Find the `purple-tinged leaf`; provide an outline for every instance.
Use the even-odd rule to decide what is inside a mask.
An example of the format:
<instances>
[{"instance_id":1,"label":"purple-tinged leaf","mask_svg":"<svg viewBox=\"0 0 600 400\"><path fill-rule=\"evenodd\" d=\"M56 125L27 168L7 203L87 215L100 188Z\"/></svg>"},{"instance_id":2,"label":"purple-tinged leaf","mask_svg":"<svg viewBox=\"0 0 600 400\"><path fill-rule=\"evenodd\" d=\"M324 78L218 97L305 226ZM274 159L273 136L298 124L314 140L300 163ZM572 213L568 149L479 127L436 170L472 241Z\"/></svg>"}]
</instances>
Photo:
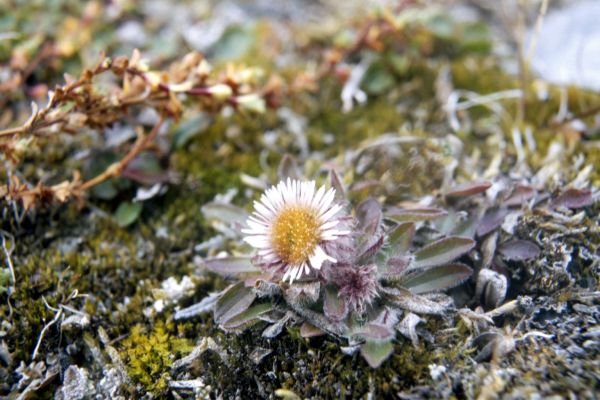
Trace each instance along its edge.
<instances>
[{"instance_id":1,"label":"purple-tinged leaf","mask_svg":"<svg viewBox=\"0 0 600 400\"><path fill-rule=\"evenodd\" d=\"M362 246L359 252L359 259L365 259L370 257L377 253L385 243L385 236L382 235L378 238L376 237L374 242L372 242L372 239L366 243Z\"/></svg>"},{"instance_id":2,"label":"purple-tinged leaf","mask_svg":"<svg viewBox=\"0 0 600 400\"><path fill-rule=\"evenodd\" d=\"M423 268L447 263L452 261L469 251L474 247L475 243L472 239L456 236L443 238L424 247L414 254L415 259L413 264L414 268Z\"/></svg>"},{"instance_id":3,"label":"purple-tinged leaf","mask_svg":"<svg viewBox=\"0 0 600 400\"><path fill-rule=\"evenodd\" d=\"M412 222L405 222L407 223L402 223L396 226L389 232L388 237L389 242L391 250L393 255L405 254L410 248L414 236L415 230L415 224Z\"/></svg>"},{"instance_id":4,"label":"purple-tinged leaf","mask_svg":"<svg viewBox=\"0 0 600 400\"><path fill-rule=\"evenodd\" d=\"M524 240L513 240L508 242L502 243L498 248L499 253L507 260L524 260L536 258L540 255L540 250L537 245L530 241Z\"/></svg>"},{"instance_id":5,"label":"purple-tinged leaf","mask_svg":"<svg viewBox=\"0 0 600 400\"><path fill-rule=\"evenodd\" d=\"M553 209L561 207L574 209L581 208L591 205L593 202L591 191L587 190L582 190L570 188L565 191L553 200L550 206Z\"/></svg>"},{"instance_id":6,"label":"purple-tinged leaf","mask_svg":"<svg viewBox=\"0 0 600 400\"><path fill-rule=\"evenodd\" d=\"M380 324L370 323L365 325L358 327L352 331L353 336L364 338L368 340L370 339L379 340L384 340L393 338L393 332L387 327Z\"/></svg>"},{"instance_id":7,"label":"purple-tinged leaf","mask_svg":"<svg viewBox=\"0 0 600 400\"><path fill-rule=\"evenodd\" d=\"M379 341L369 340L361 346L360 350L363 357L367 362L371 368L377 368L393 353L394 349L393 344L389 341Z\"/></svg>"},{"instance_id":8,"label":"purple-tinged leaf","mask_svg":"<svg viewBox=\"0 0 600 400\"><path fill-rule=\"evenodd\" d=\"M408 289L414 294L419 294L443 290L454 287L459 285L469 278L472 274L472 269L464 264L457 263L453 264L449 264L431 268L411 276L402 282L402 286Z\"/></svg>"},{"instance_id":9,"label":"purple-tinged leaf","mask_svg":"<svg viewBox=\"0 0 600 400\"><path fill-rule=\"evenodd\" d=\"M166 172L147 171L142 169L130 167L126 167L121 174L121 176L132 180L138 183L145 185L154 185L158 183L171 183L177 180L176 178L176 174L172 173Z\"/></svg>"},{"instance_id":10,"label":"purple-tinged leaf","mask_svg":"<svg viewBox=\"0 0 600 400\"><path fill-rule=\"evenodd\" d=\"M381 223L382 217L382 211L379 202L372 198L369 198L359 204L356 210L357 228L362 231L365 235L370 236L374 235L377 231Z\"/></svg>"},{"instance_id":11,"label":"purple-tinged leaf","mask_svg":"<svg viewBox=\"0 0 600 400\"><path fill-rule=\"evenodd\" d=\"M412 293L408 289L400 288L391 288L387 287L380 290L386 294L386 298L388 302L397 307L419 314L429 314L440 315L445 313L448 309L448 307L442 304L437 303L426 298Z\"/></svg>"},{"instance_id":12,"label":"purple-tinged leaf","mask_svg":"<svg viewBox=\"0 0 600 400\"><path fill-rule=\"evenodd\" d=\"M427 221L432 220L438 218L447 214L447 212L441 209L435 208L423 208L403 209L392 207L387 210L385 217L393 220L397 222L410 222Z\"/></svg>"},{"instance_id":13,"label":"purple-tinged leaf","mask_svg":"<svg viewBox=\"0 0 600 400\"><path fill-rule=\"evenodd\" d=\"M222 324L235 316L247 310L256 298L255 293L250 289L244 286L243 282L239 282L225 290L221 296L217 301L215 305L214 316L215 322L218 324Z\"/></svg>"},{"instance_id":14,"label":"purple-tinged leaf","mask_svg":"<svg viewBox=\"0 0 600 400\"><path fill-rule=\"evenodd\" d=\"M471 182L462 184L455 187L447 191L446 196L449 197L466 197L474 195L480 193L484 192L491 187L491 183L487 181L480 182Z\"/></svg>"},{"instance_id":15,"label":"purple-tinged leaf","mask_svg":"<svg viewBox=\"0 0 600 400\"><path fill-rule=\"evenodd\" d=\"M371 323L381 325L387 327L392 333L399 319L399 315L403 312L396 308L392 308L386 305L381 311L378 316L373 319L371 319Z\"/></svg>"},{"instance_id":16,"label":"purple-tinged leaf","mask_svg":"<svg viewBox=\"0 0 600 400\"><path fill-rule=\"evenodd\" d=\"M236 276L243 274L253 274L262 272L251 263L251 258L247 257L231 257L208 258L204 260L205 265L209 270L225 277Z\"/></svg>"},{"instance_id":17,"label":"purple-tinged leaf","mask_svg":"<svg viewBox=\"0 0 600 400\"><path fill-rule=\"evenodd\" d=\"M392 257L388 259L382 275L386 278L391 279L395 278L399 278L404 275L411 263L413 259L413 257L409 255L404 255L402 256Z\"/></svg>"},{"instance_id":18,"label":"purple-tinged leaf","mask_svg":"<svg viewBox=\"0 0 600 400\"><path fill-rule=\"evenodd\" d=\"M535 197L537 192L534 187L523 185L516 185L511 194L503 203L506 206L519 206Z\"/></svg>"},{"instance_id":19,"label":"purple-tinged leaf","mask_svg":"<svg viewBox=\"0 0 600 400\"><path fill-rule=\"evenodd\" d=\"M262 303L253 306L238 314L229 319L225 320L221 325L226 330L243 328L248 327L250 323L257 322L261 315L273 310L274 306L270 303Z\"/></svg>"},{"instance_id":20,"label":"purple-tinged leaf","mask_svg":"<svg viewBox=\"0 0 600 400\"><path fill-rule=\"evenodd\" d=\"M331 286L327 286L324 293L324 297L323 308L325 316L329 319L334 322L340 322L347 316L348 312L348 306L344 299L339 296L337 291Z\"/></svg>"},{"instance_id":21,"label":"purple-tinged leaf","mask_svg":"<svg viewBox=\"0 0 600 400\"><path fill-rule=\"evenodd\" d=\"M364 191L372 192L373 190L381 185L381 182L377 180L364 180L366 181L361 181L353 183L349 189L350 192L355 192L353 193Z\"/></svg>"},{"instance_id":22,"label":"purple-tinged leaf","mask_svg":"<svg viewBox=\"0 0 600 400\"><path fill-rule=\"evenodd\" d=\"M507 208L501 207L503 208L495 208L487 210L485 214L481 219L477 227L477 236L481 237L500 227L509 212Z\"/></svg>"},{"instance_id":23,"label":"purple-tinged leaf","mask_svg":"<svg viewBox=\"0 0 600 400\"><path fill-rule=\"evenodd\" d=\"M296 159L291 155L286 153L283 157L279 165L278 170L278 176L280 180L287 180L288 178L296 180L302 180L302 174L298 166Z\"/></svg>"},{"instance_id":24,"label":"purple-tinged leaf","mask_svg":"<svg viewBox=\"0 0 600 400\"><path fill-rule=\"evenodd\" d=\"M335 189L335 199L339 201L345 201L346 197L344 186L341 179L337 173L334 169L330 169L330 183L331 187Z\"/></svg>"},{"instance_id":25,"label":"purple-tinged leaf","mask_svg":"<svg viewBox=\"0 0 600 400\"><path fill-rule=\"evenodd\" d=\"M300 329L300 335L304 338L318 337L319 336L326 335L324 331L305 321L301 326Z\"/></svg>"},{"instance_id":26,"label":"purple-tinged leaf","mask_svg":"<svg viewBox=\"0 0 600 400\"><path fill-rule=\"evenodd\" d=\"M248 213L241 208L233 205L221 202L210 202L203 205L201 209L204 217L209 220L217 220L229 224L240 223L244 223L248 217Z\"/></svg>"}]
</instances>

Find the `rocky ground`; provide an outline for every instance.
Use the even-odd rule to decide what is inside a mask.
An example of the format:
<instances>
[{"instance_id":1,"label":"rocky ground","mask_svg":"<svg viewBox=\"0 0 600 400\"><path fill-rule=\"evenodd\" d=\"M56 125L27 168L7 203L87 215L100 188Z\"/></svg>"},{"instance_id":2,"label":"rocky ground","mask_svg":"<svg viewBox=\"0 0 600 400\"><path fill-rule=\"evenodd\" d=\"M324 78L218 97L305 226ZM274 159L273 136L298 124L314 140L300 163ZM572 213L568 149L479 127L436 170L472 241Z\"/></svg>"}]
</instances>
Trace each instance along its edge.
<instances>
[{"instance_id":1,"label":"rocky ground","mask_svg":"<svg viewBox=\"0 0 600 400\"><path fill-rule=\"evenodd\" d=\"M51 187L80 171L89 180L123 156L135 141L136 127L149 128L157 117L145 107L133 108L106 129L84 123L76 132L55 130L37 136L26 130L12 153L3 148L0 295L0 398L114 399L145 398L595 398L600 391L599 184L600 135L597 93L580 86L557 86L519 68L519 26L534 31L539 2L518 14L501 15L484 2L449 2L450 10L424 2L399 2L380 6L353 4L341 10L329 2L179 2L168 7L161 1L9 2L0 16L0 129L24 125L31 112L30 101L45 104L49 88L97 63L100 49L112 57L139 49L157 71L191 51L203 52L217 74L261 67L265 104L245 111L239 102L232 107L184 101L179 120L168 119L151 145L135 157L134 167L65 202L37 202L26 211L27 198L8 195L12 176L31 189L41 182ZM461 259L475 271L470 279L448 292L454 311L441 316L421 315L411 330L398 327L392 354L379 368L373 368L345 342L334 336L305 337L300 318L292 317L275 336L265 337L266 320L238 332L223 332L201 301L236 281L231 275L215 273L205 262L212 257L248 254L236 231L262 190L290 170L326 183L329 169L338 171L352 206L371 196L387 207L443 206L453 216L479 209L475 248ZM450 188L475 180L491 186L472 200L451 199ZM538 249L533 257L509 256L501 245L514 240L527 241ZM423 238L445 228L435 221L419 221ZM491 269L505 284L501 294L483 279ZM101 93L108 92L115 78L100 78L94 83ZM505 207L511 212L495 215L517 193L524 198Z\"/></svg>"}]
</instances>

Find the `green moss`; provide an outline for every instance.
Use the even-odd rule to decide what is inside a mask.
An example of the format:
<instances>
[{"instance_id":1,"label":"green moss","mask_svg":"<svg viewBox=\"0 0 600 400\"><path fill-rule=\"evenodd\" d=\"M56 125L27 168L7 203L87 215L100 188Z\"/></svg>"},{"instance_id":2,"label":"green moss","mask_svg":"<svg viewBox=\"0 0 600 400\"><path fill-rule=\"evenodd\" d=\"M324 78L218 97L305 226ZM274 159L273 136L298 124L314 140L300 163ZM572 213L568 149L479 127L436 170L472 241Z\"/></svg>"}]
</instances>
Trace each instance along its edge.
<instances>
[{"instance_id":1,"label":"green moss","mask_svg":"<svg viewBox=\"0 0 600 400\"><path fill-rule=\"evenodd\" d=\"M421 342L417 348L398 334L393 355L378 369L371 369L358 352L351 356L345 355L340 351L340 343L333 338L325 337L306 339L299 337L297 328L292 327L272 341L260 337L262 326L257 326L239 335L217 332L213 335L230 354L228 366L215 354L207 353L202 356L199 365L189 372L201 374L208 384L219 389L225 398L233 396L240 387L244 387L244 394L253 397L264 397L280 388L286 388L305 398L363 398L374 389L376 397L388 397L415 386L430 384L429 365L433 363L460 367L467 359L461 352L457 336L443 337L434 331L436 338L435 344ZM251 360L251 354L258 348L272 350L269 355L257 365ZM233 373L236 377L235 382L230 379Z\"/></svg>"},{"instance_id":2,"label":"green moss","mask_svg":"<svg viewBox=\"0 0 600 400\"><path fill-rule=\"evenodd\" d=\"M122 351L129 375L137 382L143 385L147 391L157 394L163 393L168 388L169 371L174 360L192 349L191 343L187 339L175 337L170 332L174 326L158 322L149 334L144 332L144 327L140 325L133 326L129 337L122 342Z\"/></svg>"}]
</instances>

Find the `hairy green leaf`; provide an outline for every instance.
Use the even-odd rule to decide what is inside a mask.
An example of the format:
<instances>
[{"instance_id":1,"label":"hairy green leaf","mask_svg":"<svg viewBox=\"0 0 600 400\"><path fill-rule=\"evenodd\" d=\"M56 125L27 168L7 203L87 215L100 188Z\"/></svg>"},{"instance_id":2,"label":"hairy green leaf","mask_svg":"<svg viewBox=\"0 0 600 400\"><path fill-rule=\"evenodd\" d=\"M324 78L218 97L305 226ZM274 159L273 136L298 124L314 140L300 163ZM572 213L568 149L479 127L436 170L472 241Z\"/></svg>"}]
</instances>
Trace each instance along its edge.
<instances>
[{"instance_id":1,"label":"hairy green leaf","mask_svg":"<svg viewBox=\"0 0 600 400\"><path fill-rule=\"evenodd\" d=\"M214 317L216 323L219 324L226 322L235 316L247 310L256 298L255 293L250 289L244 286L244 282L240 282L228 288L217 301L215 306Z\"/></svg>"},{"instance_id":2,"label":"hairy green leaf","mask_svg":"<svg viewBox=\"0 0 600 400\"><path fill-rule=\"evenodd\" d=\"M402 286L408 289L415 294L419 294L447 289L457 286L462 283L472 275L472 269L466 265L458 263L434 267L414 275L402 282Z\"/></svg>"},{"instance_id":3,"label":"hairy green leaf","mask_svg":"<svg viewBox=\"0 0 600 400\"><path fill-rule=\"evenodd\" d=\"M392 353L394 349L391 341L381 341L369 340L361 346L360 350L363 357L372 368L378 368Z\"/></svg>"},{"instance_id":4,"label":"hairy green leaf","mask_svg":"<svg viewBox=\"0 0 600 400\"><path fill-rule=\"evenodd\" d=\"M232 224L237 222L242 223L247 219L248 215L246 211L241 208L234 205L220 202L210 202L205 204L201 207L201 211L206 219L211 219L220 221L225 223Z\"/></svg>"},{"instance_id":5,"label":"hairy green leaf","mask_svg":"<svg viewBox=\"0 0 600 400\"><path fill-rule=\"evenodd\" d=\"M473 248L476 242L468 238L456 236L451 236L439 240L424 247L415 253L415 260L413 264L415 268L421 268L444 264L452 261L464 254Z\"/></svg>"},{"instance_id":6,"label":"hairy green leaf","mask_svg":"<svg viewBox=\"0 0 600 400\"><path fill-rule=\"evenodd\" d=\"M240 313L225 321L222 325L224 329L234 329L239 328L255 321L262 315L272 310L273 310L274 306L270 303L262 303L253 306Z\"/></svg>"},{"instance_id":7,"label":"hairy green leaf","mask_svg":"<svg viewBox=\"0 0 600 400\"><path fill-rule=\"evenodd\" d=\"M241 257L232 256L228 257L210 258L204 260L205 265L209 270L226 277L239 275L242 274L250 274L262 272L262 271L253 265L250 257Z\"/></svg>"}]
</instances>

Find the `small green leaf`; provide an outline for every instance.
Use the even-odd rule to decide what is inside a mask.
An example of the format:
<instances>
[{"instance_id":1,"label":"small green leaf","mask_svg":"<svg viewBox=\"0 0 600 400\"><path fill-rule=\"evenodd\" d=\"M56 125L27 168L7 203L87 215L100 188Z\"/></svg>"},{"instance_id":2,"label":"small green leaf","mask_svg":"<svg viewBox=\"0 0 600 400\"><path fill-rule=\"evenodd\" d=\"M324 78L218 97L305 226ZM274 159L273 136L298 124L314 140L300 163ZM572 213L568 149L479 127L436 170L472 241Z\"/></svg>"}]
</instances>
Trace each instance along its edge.
<instances>
[{"instance_id":1,"label":"small green leaf","mask_svg":"<svg viewBox=\"0 0 600 400\"><path fill-rule=\"evenodd\" d=\"M489 52L491 47L490 32L487 24L478 21L476 22L472 22L464 25L463 30L462 39L463 39L461 44L465 52L475 53L476 52L485 53Z\"/></svg>"},{"instance_id":2,"label":"small green leaf","mask_svg":"<svg viewBox=\"0 0 600 400\"><path fill-rule=\"evenodd\" d=\"M407 223L402 223L393 228L389 234L388 238L392 254L397 255L403 255L410 249L415 231L415 224L412 222L405 222Z\"/></svg>"},{"instance_id":3,"label":"small green leaf","mask_svg":"<svg viewBox=\"0 0 600 400\"><path fill-rule=\"evenodd\" d=\"M216 303L215 307L214 316L215 321L217 324L221 324L225 322L248 309L256 297L255 293L249 288L245 287L243 282L240 282L230 287L224 292Z\"/></svg>"},{"instance_id":4,"label":"small green leaf","mask_svg":"<svg viewBox=\"0 0 600 400\"><path fill-rule=\"evenodd\" d=\"M143 207L142 203L138 203L122 202L118 207L115 213L114 217L120 227L125 227L130 225L136 221L139 217L141 213Z\"/></svg>"},{"instance_id":5,"label":"small green leaf","mask_svg":"<svg viewBox=\"0 0 600 400\"><path fill-rule=\"evenodd\" d=\"M437 14L430 18L425 21L427 27L432 33L441 38L447 39L451 39L453 34L454 28L452 17L450 15L442 14Z\"/></svg>"},{"instance_id":6,"label":"small green leaf","mask_svg":"<svg viewBox=\"0 0 600 400\"><path fill-rule=\"evenodd\" d=\"M470 250L474 247L475 243L474 241L468 238L456 236L447 237L432 243L422 248L422 249L415 253L415 257L414 268L421 268L444 264L452 261Z\"/></svg>"},{"instance_id":7,"label":"small green leaf","mask_svg":"<svg viewBox=\"0 0 600 400\"><path fill-rule=\"evenodd\" d=\"M251 257L237 257L233 256L231 257L227 257L209 258L204 260L205 265L209 270L226 277L235 276L242 274L249 274L258 273L261 271L251 263Z\"/></svg>"},{"instance_id":8,"label":"small green leaf","mask_svg":"<svg viewBox=\"0 0 600 400\"><path fill-rule=\"evenodd\" d=\"M377 368L392 354L394 349L393 345L391 341L380 341L370 340L361 346L360 350L363 357L367 362L371 368Z\"/></svg>"},{"instance_id":9,"label":"small green leaf","mask_svg":"<svg viewBox=\"0 0 600 400\"><path fill-rule=\"evenodd\" d=\"M301 326L300 329L300 336L304 338L308 338L320 336L325 335L324 331L305 321Z\"/></svg>"},{"instance_id":10,"label":"small green leaf","mask_svg":"<svg viewBox=\"0 0 600 400\"><path fill-rule=\"evenodd\" d=\"M212 124L213 120L209 114L201 112L199 114L181 123L174 131L172 140L173 146L177 149L183 148L191 139L205 130Z\"/></svg>"},{"instance_id":11,"label":"small green leaf","mask_svg":"<svg viewBox=\"0 0 600 400\"><path fill-rule=\"evenodd\" d=\"M227 320L222 324L223 328L228 329L234 329L248 326L251 323L256 321L261 315L273 310L274 306L270 303L262 303L253 306Z\"/></svg>"},{"instance_id":12,"label":"small green leaf","mask_svg":"<svg viewBox=\"0 0 600 400\"><path fill-rule=\"evenodd\" d=\"M447 212L441 209L433 208L404 209L395 208L391 208L385 213L385 217L397 222L410 222L427 221L432 220L438 218L447 214Z\"/></svg>"},{"instance_id":13,"label":"small green leaf","mask_svg":"<svg viewBox=\"0 0 600 400\"><path fill-rule=\"evenodd\" d=\"M118 192L113 179L108 180L103 182L95 186L91 190L91 194L95 197L104 200L111 200L117 196Z\"/></svg>"},{"instance_id":14,"label":"small green leaf","mask_svg":"<svg viewBox=\"0 0 600 400\"><path fill-rule=\"evenodd\" d=\"M391 88L395 84L395 80L393 75L380 63L376 63L371 66L366 73L363 79L362 84L365 90L370 93L375 95L383 93Z\"/></svg>"},{"instance_id":15,"label":"small green leaf","mask_svg":"<svg viewBox=\"0 0 600 400\"><path fill-rule=\"evenodd\" d=\"M402 286L408 289L415 294L419 294L442 290L457 286L469 278L472 274L472 269L466 265L459 263L455 263L431 268L410 277L402 283Z\"/></svg>"},{"instance_id":16,"label":"small green leaf","mask_svg":"<svg viewBox=\"0 0 600 400\"><path fill-rule=\"evenodd\" d=\"M220 60L232 60L237 59L247 54L251 50L255 43L256 39L256 34L255 29L249 27L233 26L226 31L211 49L213 58Z\"/></svg>"},{"instance_id":17,"label":"small green leaf","mask_svg":"<svg viewBox=\"0 0 600 400\"><path fill-rule=\"evenodd\" d=\"M333 288L335 287L328 285L325 289L324 297L324 301L323 308L325 316L329 319L336 322L341 320L345 318L348 312L348 308L346 303L343 299L338 296L338 291Z\"/></svg>"},{"instance_id":18,"label":"small green leaf","mask_svg":"<svg viewBox=\"0 0 600 400\"><path fill-rule=\"evenodd\" d=\"M352 331L353 335L364 338L368 340L372 339L375 340L386 340L392 338L392 331L387 327L383 325L374 323L368 323L370 324L360 326Z\"/></svg>"},{"instance_id":19,"label":"small green leaf","mask_svg":"<svg viewBox=\"0 0 600 400\"><path fill-rule=\"evenodd\" d=\"M233 224L237 222L242 223L247 219L248 213L241 208L234 205L220 202L209 202L201 207L201 210L205 218L211 220L217 220L229 224Z\"/></svg>"}]
</instances>

